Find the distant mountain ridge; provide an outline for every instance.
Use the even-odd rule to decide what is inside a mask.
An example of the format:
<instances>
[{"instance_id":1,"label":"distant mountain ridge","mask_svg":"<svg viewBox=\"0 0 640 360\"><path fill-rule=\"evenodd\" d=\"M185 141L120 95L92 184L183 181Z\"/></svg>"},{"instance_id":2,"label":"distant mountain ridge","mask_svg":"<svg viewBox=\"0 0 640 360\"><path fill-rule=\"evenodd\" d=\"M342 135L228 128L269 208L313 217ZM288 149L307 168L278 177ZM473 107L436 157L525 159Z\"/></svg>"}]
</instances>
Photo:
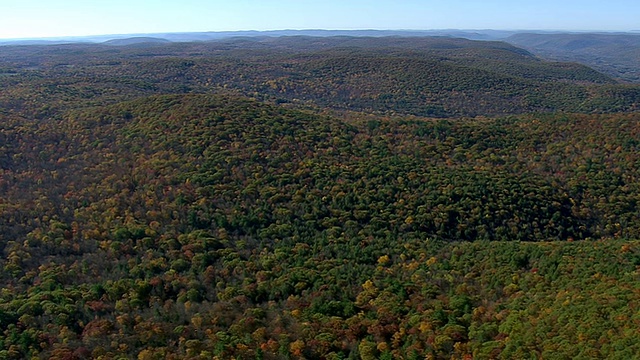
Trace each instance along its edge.
<instances>
[{"instance_id":1,"label":"distant mountain ridge","mask_svg":"<svg viewBox=\"0 0 640 360\"><path fill-rule=\"evenodd\" d=\"M49 45L79 43L102 43L112 45L148 44L152 43L159 44L163 41L172 42L196 42L223 41L238 37L251 38L272 38L306 36L325 38L345 36L352 37L402 37L409 38L433 36L488 41L504 41L526 49L538 56L551 60L576 62L587 65L613 77L628 82L640 82L640 30L625 32L567 32L488 30L462 30L454 29L432 30L339 30L308 29L304 30L239 31L166 33L103 35L95 36L0 40L0 46L9 45Z\"/></svg>"},{"instance_id":2,"label":"distant mountain ridge","mask_svg":"<svg viewBox=\"0 0 640 360\"><path fill-rule=\"evenodd\" d=\"M262 37L303 36L326 37L342 36L373 37L398 36L405 37L442 36L465 38L475 40L494 40L503 39L517 33L513 31L491 30L381 30L370 29L360 30L332 30L318 29L290 30L283 30L259 31L256 30L236 31L190 32L155 33L133 34L119 34L66 37L40 38L10 39L0 40L0 45L15 44L54 44L84 42L104 43L111 40L135 38L158 38L176 42L209 41L237 37Z\"/></svg>"},{"instance_id":3,"label":"distant mountain ridge","mask_svg":"<svg viewBox=\"0 0 640 360\"><path fill-rule=\"evenodd\" d=\"M121 46L135 45L142 44L164 44L172 42L166 39L155 37L132 37L130 38L118 39L114 39L103 42L102 44L108 45Z\"/></svg>"},{"instance_id":4,"label":"distant mountain ridge","mask_svg":"<svg viewBox=\"0 0 640 360\"><path fill-rule=\"evenodd\" d=\"M609 75L627 81L640 82L640 34L552 34L520 33L511 36L504 40L516 46L522 47L542 57L559 61L573 61L585 64Z\"/></svg>"},{"instance_id":5,"label":"distant mountain ridge","mask_svg":"<svg viewBox=\"0 0 640 360\"><path fill-rule=\"evenodd\" d=\"M303 29L263 30L188 32L113 34L98 35L30 38L0 39L0 45L15 44L53 44L86 42L101 43L112 40L136 38L156 38L176 42L208 41L239 37L271 37L294 36L330 37L341 36L364 37L386 37L390 36L409 37L439 36L465 38L471 40L504 40L522 34L533 34L547 36L563 35L580 36L602 35L607 36L624 36L637 34L640 30L635 30L628 32L565 32L534 30L503 30L481 29L468 29L394 30L366 29L355 30Z\"/></svg>"},{"instance_id":6,"label":"distant mountain ridge","mask_svg":"<svg viewBox=\"0 0 640 360\"><path fill-rule=\"evenodd\" d=\"M107 94L117 88L126 99L150 94L232 92L276 102L382 114L407 114L433 117L490 116L540 111L601 112L636 111L640 103L640 88L618 84L610 77L581 64L543 61L526 50L501 41L476 41L458 38L438 37L330 37L285 36L281 37L243 37L205 42L176 43L146 42L148 38L121 41L117 44L134 44L129 46L112 46L104 44L71 44L55 46L17 46L4 48L0 60L0 68L31 76L37 71L42 80L25 86L34 86L29 90L6 85L0 103L12 108L21 105L23 94L41 94L44 107L57 103L55 97L62 88L58 84L63 78L68 90L79 85L79 92L89 84ZM48 84L49 78L57 78L56 84Z\"/></svg>"}]
</instances>

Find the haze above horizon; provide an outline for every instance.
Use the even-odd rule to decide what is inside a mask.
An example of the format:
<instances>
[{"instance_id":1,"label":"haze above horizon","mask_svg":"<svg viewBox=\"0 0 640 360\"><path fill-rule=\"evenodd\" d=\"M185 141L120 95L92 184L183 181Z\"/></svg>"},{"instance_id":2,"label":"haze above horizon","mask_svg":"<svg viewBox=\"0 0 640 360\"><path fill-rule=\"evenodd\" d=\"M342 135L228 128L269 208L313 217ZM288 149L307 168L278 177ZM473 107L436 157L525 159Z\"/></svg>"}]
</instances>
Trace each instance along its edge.
<instances>
[{"instance_id":1,"label":"haze above horizon","mask_svg":"<svg viewBox=\"0 0 640 360\"><path fill-rule=\"evenodd\" d=\"M98 0L89 2L81 0L60 0L53 2L46 0L10 0L0 2L0 39L39 38L117 34L130 34L219 31L303 29L334 29L347 30L370 29L391 30L472 29L516 30L601 31L631 31L640 29L640 22L636 19L640 11L640 2L627 0L611 0L604 2L600 0L563 1L551 0L527 1L488 0L483 2L467 0L433 1L407 0L326 0L322 2L303 0L239 0L229 1L183 0L179 2L162 2L147 0Z\"/></svg>"}]
</instances>

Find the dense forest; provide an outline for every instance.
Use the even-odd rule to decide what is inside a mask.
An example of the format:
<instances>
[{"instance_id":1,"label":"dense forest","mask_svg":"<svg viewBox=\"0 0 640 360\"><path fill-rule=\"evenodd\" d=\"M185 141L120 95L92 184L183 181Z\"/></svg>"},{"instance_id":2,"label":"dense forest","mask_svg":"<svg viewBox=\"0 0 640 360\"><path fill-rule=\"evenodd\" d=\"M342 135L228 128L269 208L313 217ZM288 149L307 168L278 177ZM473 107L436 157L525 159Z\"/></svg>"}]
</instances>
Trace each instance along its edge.
<instances>
[{"instance_id":1,"label":"dense forest","mask_svg":"<svg viewBox=\"0 0 640 360\"><path fill-rule=\"evenodd\" d=\"M638 86L620 84L613 79L583 65L541 61L526 51L501 42L482 42L444 38L316 38L292 37L272 39L235 39L209 43L175 43L171 44L143 43L126 46L91 45L76 44L53 46L19 46L5 47L6 54L0 60L0 81L5 89L0 96L0 106L7 109L28 107L32 111L46 112L57 106L100 105L140 96L162 93L235 93L262 100L384 115L405 114L434 117L469 117L557 111L595 113L629 111L637 111L640 94Z\"/></svg>"},{"instance_id":2,"label":"dense forest","mask_svg":"<svg viewBox=\"0 0 640 360\"><path fill-rule=\"evenodd\" d=\"M551 358L555 359L632 358L640 352L640 212L640 87L619 82L583 65L542 61L526 51L504 43L440 38L330 38L284 37L193 43L126 42L122 45L0 46L0 283L0 359L506 359Z\"/></svg>"}]
</instances>

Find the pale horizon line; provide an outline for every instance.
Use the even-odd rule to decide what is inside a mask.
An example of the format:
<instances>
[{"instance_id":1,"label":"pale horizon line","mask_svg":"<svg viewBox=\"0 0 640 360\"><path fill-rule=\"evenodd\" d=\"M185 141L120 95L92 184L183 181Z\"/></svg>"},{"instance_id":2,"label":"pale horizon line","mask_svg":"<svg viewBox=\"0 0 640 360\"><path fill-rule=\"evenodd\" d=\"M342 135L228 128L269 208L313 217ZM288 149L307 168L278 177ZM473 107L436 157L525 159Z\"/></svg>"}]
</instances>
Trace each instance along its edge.
<instances>
[{"instance_id":1,"label":"pale horizon line","mask_svg":"<svg viewBox=\"0 0 640 360\"><path fill-rule=\"evenodd\" d=\"M0 37L0 41L54 41L78 39L120 37L160 35L199 34L249 33L293 32L323 31L330 32L364 32L368 31L375 32L480 32L504 32L525 33L529 32L550 33L570 34L575 33L583 34L587 33L600 34L640 34L640 30L599 30L595 29L589 30L544 29L524 29L460 28L406 29L362 28L357 29L351 28L335 28L331 29L327 28L284 28L278 29L257 30L253 29L235 30L216 30L192 31L141 32L125 33L105 33L74 35L37 36L19 37Z\"/></svg>"}]
</instances>

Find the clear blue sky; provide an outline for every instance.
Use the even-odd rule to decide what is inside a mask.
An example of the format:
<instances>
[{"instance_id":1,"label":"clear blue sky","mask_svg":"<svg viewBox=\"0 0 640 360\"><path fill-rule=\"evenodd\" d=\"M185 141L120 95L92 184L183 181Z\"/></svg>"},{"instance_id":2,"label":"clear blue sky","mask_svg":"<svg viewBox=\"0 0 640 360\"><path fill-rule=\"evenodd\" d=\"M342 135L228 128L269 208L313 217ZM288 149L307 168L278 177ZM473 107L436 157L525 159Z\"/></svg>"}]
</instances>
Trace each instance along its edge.
<instances>
[{"instance_id":1,"label":"clear blue sky","mask_svg":"<svg viewBox=\"0 0 640 360\"><path fill-rule=\"evenodd\" d=\"M640 30L640 0L470 0L208 0L0 0L0 38L14 38L168 32L251 30L307 29L481 29L536 30L613 30L617 31Z\"/></svg>"}]
</instances>

